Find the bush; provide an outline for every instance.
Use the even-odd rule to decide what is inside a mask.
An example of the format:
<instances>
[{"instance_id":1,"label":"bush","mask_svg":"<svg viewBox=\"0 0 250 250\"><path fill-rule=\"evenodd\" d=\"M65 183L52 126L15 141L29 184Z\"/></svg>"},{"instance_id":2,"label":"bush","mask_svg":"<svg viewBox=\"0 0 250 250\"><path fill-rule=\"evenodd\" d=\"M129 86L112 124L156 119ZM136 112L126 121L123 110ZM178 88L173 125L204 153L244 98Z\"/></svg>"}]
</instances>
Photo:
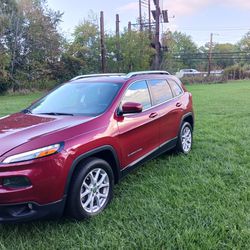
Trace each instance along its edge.
<instances>
[{"instance_id":1,"label":"bush","mask_svg":"<svg viewBox=\"0 0 250 250\"><path fill-rule=\"evenodd\" d=\"M246 79L250 79L250 65L244 65L242 66L238 64L228 67L224 70L224 74L228 79L233 80Z\"/></svg>"},{"instance_id":2,"label":"bush","mask_svg":"<svg viewBox=\"0 0 250 250\"><path fill-rule=\"evenodd\" d=\"M9 89L10 85L8 82L1 79L0 80L0 94L3 94Z\"/></svg>"},{"instance_id":3,"label":"bush","mask_svg":"<svg viewBox=\"0 0 250 250\"><path fill-rule=\"evenodd\" d=\"M243 78L246 79L250 79L250 65L244 65L243 68Z\"/></svg>"},{"instance_id":4,"label":"bush","mask_svg":"<svg viewBox=\"0 0 250 250\"><path fill-rule=\"evenodd\" d=\"M223 83L227 82L227 78L226 76L221 74L222 75L216 75L204 76L200 75L186 76L182 77L181 80L183 84L199 84L216 83Z\"/></svg>"},{"instance_id":5,"label":"bush","mask_svg":"<svg viewBox=\"0 0 250 250\"><path fill-rule=\"evenodd\" d=\"M44 80L46 81L40 80L36 80L38 81L30 81L22 82L19 86L19 91L22 90L29 90L33 91L38 90L38 91L43 90L45 90L53 88L55 85L56 84L52 81Z\"/></svg>"}]
</instances>

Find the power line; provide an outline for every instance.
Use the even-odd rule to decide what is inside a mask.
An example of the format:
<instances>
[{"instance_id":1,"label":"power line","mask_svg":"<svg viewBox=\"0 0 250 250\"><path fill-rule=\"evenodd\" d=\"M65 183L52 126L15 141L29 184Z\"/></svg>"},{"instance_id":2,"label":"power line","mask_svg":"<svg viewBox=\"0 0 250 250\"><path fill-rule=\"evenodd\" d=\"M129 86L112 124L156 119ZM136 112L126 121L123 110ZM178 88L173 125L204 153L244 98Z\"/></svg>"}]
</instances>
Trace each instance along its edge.
<instances>
[{"instance_id":1,"label":"power line","mask_svg":"<svg viewBox=\"0 0 250 250\"><path fill-rule=\"evenodd\" d=\"M244 51L224 52L211 52L210 56L211 56L213 60L229 60L248 61L246 62L250 61L250 50L248 51ZM208 60L209 56L209 54L208 52L192 53L191 52L187 53L173 53L169 52L169 55L172 56L169 60L174 60L178 61L187 60Z\"/></svg>"},{"instance_id":2,"label":"power line","mask_svg":"<svg viewBox=\"0 0 250 250\"><path fill-rule=\"evenodd\" d=\"M238 31L245 30L249 30L250 32L250 27L177 27L182 30L197 31L204 31L202 32L208 31L212 31L210 30L217 31L231 31L240 30Z\"/></svg>"},{"instance_id":3,"label":"power line","mask_svg":"<svg viewBox=\"0 0 250 250\"><path fill-rule=\"evenodd\" d=\"M246 61L250 60L250 56L249 58L235 57L231 58L233 57L213 57L213 60L225 60L223 59L228 60L248 60ZM199 57L201 58L197 57L198 58L194 57L195 58L187 57L181 57L183 58L178 57L174 57L171 59L180 60L206 60L209 58L205 57Z\"/></svg>"},{"instance_id":4,"label":"power line","mask_svg":"<svg viewBox=\"0 0 250 250\"><path fill-rule=\"evenodd\" d=\"M239 54L250 53L250 50L246 50L248 51L239 51L225 52L212 52L212 54ZM179 55L184 54L191 54L191 55L204 53L206 52L195 52L197 53L189 52L182 52L176 53L172 52L175 54L181 54ZM171 50L170 52L172 53Z\"/></svg>"},{"instance_id":5,"label":"power line","mask_svg":"<svg viewBox=\"0 0 250 250\"><path fill-rule=\"evenodd\" d=\"M250 61L250 58L228 58L222 57L224 58L216 57L212 59L215 60L232 60L243 61L247 62ZM206 60L207 62L207 58L204 57L200 58L193 58L187 57L189 58L171 58L167 60L171 60L180 61L187 60Z\"/></svg>"}]
</instances>

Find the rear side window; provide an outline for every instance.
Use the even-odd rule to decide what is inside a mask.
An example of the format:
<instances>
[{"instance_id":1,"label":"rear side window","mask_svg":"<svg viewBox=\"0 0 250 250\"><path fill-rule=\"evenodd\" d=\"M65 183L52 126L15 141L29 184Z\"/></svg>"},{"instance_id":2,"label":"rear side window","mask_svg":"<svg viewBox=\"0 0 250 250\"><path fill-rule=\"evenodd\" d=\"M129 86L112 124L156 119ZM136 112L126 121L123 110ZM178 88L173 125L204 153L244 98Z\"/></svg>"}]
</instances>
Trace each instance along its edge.
<instances>
[{"instance_id":1,"label":"rear side window","mask_svg":"<svg viewBox=\"0 0 250 250\"><path fill-rule=\"evenodd\" d=\"M173 96L172 92L166 80L150 80L149 82L151 91L152 93L153 100L153 104L156 105L164 102L172 98Z\"/></svg>"},{"instance_id":2,"label":"rear side window","mask_svg":"<svg viewBox=\"0 0 250 250\"><path fill-rule=\"evenodd\" d=\"M151 101L148 88L146 81L138 81L129 86L129 88L127 89L122 101L122 105L123 104L126 102L136 102L142 104L143 108L143 110L147 109L151 107Z\"/></svg>"},{"instance_id":3,"label":"rear side window","mask_svg":"<svg viewBox=\"0 0 250 250\"><path fill-rule=\"evenodd\" d=\"M183 92L180 86L172 79L168 79L168 82L171 88L174 95L174 96L178 96L182 94Z\"/></svg>"}]
</instances>

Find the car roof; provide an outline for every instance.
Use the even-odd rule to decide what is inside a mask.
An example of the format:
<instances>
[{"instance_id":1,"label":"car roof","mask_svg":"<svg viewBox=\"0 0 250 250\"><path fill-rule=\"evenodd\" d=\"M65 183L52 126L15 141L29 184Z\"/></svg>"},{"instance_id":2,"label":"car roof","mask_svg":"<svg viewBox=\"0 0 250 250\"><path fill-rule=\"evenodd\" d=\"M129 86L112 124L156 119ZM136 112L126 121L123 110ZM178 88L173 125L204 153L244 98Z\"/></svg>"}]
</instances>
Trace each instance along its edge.
<instances>
[{"instance_id":1,"label":"car roof","mask_svg":"<svg viewBox=\"0 0 250 250\"><path fill-rule=\"evenodd\" d=\"M73 83L88 82L98 82L103 81L101 82L119 83L123 83L131 79L136 80L147 77L148 78L158 78L164 76L170 76L170 74L166 71L139 71L135 72L131 72L127 74L121 73L107 73L101 74L83 75L77 76L70 80L69 82Z\"/></svg>"},{"instance_id":2,"label":"car roof","mask_svg":"<svg viewBox=\"0 0 250 250\"><path fill-rule=\"evenodd\" d=\"M156 75L154 74L165 75L170 75L169 72L161 70L152 70L148 71L141 71L131 72L127 74L123 73L104 73L96 74L80 75L75 77L71 79L71 81L75 80L88 78L103 77L119 77L130 78L139 75L151 74Z\"/></svg>"},{"instance_id":3,"label":"car roof","mask_svg":"<svg viewBox=\"0 0 250 250\"><path fill-rule=\"evenodd\" d=\"M116 83L120 84L124 83L127 79L124 79L126 78L119 76L115 77L111 77L104 76L100 77L94 77L78 79L69 81L69 83L73 83L94 82L99 82L112 83Z\"/></svg>"}]
</instances>

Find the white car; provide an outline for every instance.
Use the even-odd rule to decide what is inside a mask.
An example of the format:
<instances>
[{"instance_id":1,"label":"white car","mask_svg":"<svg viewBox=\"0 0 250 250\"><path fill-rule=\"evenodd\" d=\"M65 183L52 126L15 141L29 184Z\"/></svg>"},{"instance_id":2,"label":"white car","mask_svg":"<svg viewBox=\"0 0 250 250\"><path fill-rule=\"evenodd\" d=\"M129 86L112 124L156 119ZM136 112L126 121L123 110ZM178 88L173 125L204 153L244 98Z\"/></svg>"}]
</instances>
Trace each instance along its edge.
<instances>
[{"instance_id":1,"label":"white car","mask_svg":"<svg viewBox=\"0 0 250 250\"><path fill-rule=\"evenodd\" d=\"M181 78L185 76L191 76L200 75L203 73L201 72L200 72L195 69L181 69L180 71L176 73L176 76L179 78Z\"/></svg>"}]
</instances>

